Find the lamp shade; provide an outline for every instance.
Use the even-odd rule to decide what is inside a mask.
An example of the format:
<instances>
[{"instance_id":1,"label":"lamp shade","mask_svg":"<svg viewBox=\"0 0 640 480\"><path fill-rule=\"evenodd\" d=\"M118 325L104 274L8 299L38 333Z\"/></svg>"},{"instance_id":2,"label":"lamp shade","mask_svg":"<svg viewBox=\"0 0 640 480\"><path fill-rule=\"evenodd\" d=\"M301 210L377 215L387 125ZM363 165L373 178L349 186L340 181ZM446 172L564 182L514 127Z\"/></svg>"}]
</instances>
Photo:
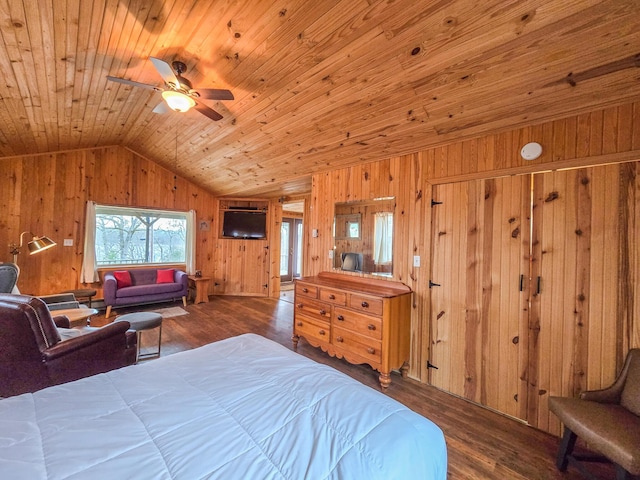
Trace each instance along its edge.
<instances>
[{"instance_id":1,"label":"lamp shade","mask_svg":"<svg viewBox=\"0 0 640 480\"><path fill-rule=\"evenodd\" d=\"M171 109L178 112L185 112L196 105L195 100L189 96L182 93L170 90L166 90L161 93L163 98Z\"/></svg>"},{"instance_id":2,"label":"lamp shade","mask_svg":"<svg viewBox=\"0 0 640 480\"><path fill-rule=\"evenodd\" d=\"M30 256L40 251L42 251L52 247L57 244L47 236L36 237L34 236L32 240L28 242L27 246Z\"/></svg>"}]
</instances>

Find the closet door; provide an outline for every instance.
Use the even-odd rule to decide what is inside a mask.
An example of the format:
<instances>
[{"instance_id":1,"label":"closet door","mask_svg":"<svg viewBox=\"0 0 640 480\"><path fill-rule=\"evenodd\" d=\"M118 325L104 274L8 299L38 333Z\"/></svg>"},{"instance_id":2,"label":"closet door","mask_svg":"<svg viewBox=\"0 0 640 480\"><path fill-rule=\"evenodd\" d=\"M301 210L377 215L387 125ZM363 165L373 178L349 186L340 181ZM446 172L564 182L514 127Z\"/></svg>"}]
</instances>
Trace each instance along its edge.
<instances>
[{"instance_id":1,"label":"closet door","mask_svg":"<svg viewBox=\"0 0 640 480\"><path fill-rule=\"evenodd\" d=\"M433 186L434 204L432 216L432 262L431 281L435 284L431 289L431 316L430 383L439 388L515 417L524 418L526 414L527 386L525 372L527 366L529 247L530 176L518 176Z\"/></svg>"},{"instance_id":2,"label":"closet door","mask_svg":"<svg viewBox=\"0 0 640 480\"><path fill-rule=\"evenodd\" d=\"M529 381L530 385L527 420L532 425L555 434L560 434L560 425L556 417L547 410L548 396L577 396L582 390L603 388L613 381L629 348L640 345L637 326L633 325L633 317L638 318L638 295L636 283L640 277L638 235L640 213L637 162L539 174L534 176L533 240L532 244L533 290L530 325L531 329Z\"/></svg>"}]
</instances>

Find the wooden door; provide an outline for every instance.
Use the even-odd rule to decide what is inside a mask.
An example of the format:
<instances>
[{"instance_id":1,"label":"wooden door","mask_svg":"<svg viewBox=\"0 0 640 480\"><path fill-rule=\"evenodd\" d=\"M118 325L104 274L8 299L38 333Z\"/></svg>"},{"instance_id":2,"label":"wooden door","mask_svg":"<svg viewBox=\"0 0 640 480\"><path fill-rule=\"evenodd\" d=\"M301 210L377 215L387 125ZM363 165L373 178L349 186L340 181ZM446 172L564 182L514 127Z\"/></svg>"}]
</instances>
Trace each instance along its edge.
<instances>
[{"instance_id":1,"label":"wooden door","mask_svg":"<svg viewBox=\"0 0 640 480\"><path fill-rule=\"evenodd\" d=\"M237 294L241 292L243 281L244 255L243 244L244 240L224 239L219 239L217 245L217 254L218 258L216 262L217 267L214 276L215 283L214 290L215 294Z\"/></svg>"},{"instance_id":2,"label":"wooden door","mask_svg":"<svg viewBox=\"0 0 640 480\"><path fill-rule=\"evenodd\" d=\"M637 282L640 277L640 250L638 246L640 223L638 162L539 174L534 176L533 257L533 292L531 309L530 370L529 410L527 419L531 425L556 434L560 434L560 423L547 407L548 396L577 396L582 390L603 388L613 381L629 348L640 346L638 331L634 329L632 319L638 312Z\"/></svg>"},{"instance_id":3,"label":"wooden door","mask_svg":"<svg viewBox=\"0 0 640 480\"><path fill-rule=\"evenodd\" d=\"M243 295L264 296L268 295L269 264L268 243L266 240L245 240L241 241L243 250L242 279L242 284L239 293Z\"/></svg>"},{"instance_id":4,"label":"wooden door","mask_svg":"<svg viewBox=\"0 0 640 480\"><path fill-rule=\"evenodd\" d=\"M521 378L527 364L527 292L529 269L529 235L528 220L530 200L530 176L520 176L433 186L433 200L443 203L434 206L432 214L432 262L431 280L435 285L431 289L431 341L430 362L435 368L430 369L430 383L439 388L516 417L523 418L526 413L526 379Z\"/></svg>"}]
</instances>

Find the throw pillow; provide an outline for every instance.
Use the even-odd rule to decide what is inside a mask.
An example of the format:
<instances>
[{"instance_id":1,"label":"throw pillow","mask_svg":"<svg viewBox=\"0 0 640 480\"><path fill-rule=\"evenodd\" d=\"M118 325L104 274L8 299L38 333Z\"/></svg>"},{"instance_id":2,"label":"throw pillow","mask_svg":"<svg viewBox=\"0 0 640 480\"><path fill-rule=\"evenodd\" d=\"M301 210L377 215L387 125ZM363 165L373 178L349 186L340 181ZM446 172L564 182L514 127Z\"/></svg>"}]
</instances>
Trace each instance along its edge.
<instances>
[{"instance_id":1,"label":"throw pillow","mask_svg":"<svg viewBox=\"0 0 640 480\"><path fill-rule=\"evenodd\" d=\"M160 270L161 269L157 270L157 279L156 283L173 283L174 281L174 269L168 269Z\"/></svg>"},{"instance_id":2,"label":"throw pillow","mask_svg":"<svg viewBox=\"0 0 640 480\"><path fill-rule=\"evenodd\" d=\"M132 285L132 282L131 277L129 271L114 271L113 274L116 279L117 283L117 288L121 288L128 287Z\"/></svg>"}]
</instances>

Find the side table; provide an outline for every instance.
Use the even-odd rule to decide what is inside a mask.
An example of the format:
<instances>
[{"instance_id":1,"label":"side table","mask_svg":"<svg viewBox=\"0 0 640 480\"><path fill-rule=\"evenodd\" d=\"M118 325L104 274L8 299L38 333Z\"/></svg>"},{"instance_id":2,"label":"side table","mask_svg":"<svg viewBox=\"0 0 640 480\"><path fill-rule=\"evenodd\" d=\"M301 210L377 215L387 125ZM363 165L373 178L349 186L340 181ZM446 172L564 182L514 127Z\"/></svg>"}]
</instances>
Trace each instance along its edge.
<instances>
[{"instance_id":1,"label":"side table","mask_svg":"<svg viewBox=\"0 0 640 480\"><path fill-rule=\"evenodd\" d=\"M80 307L82 308L60 309L51 311L52 316L60 315L64 315L68 317L72 328L75 327L86 326L89 322L92 315L98 314L98 310L92 308Z\"/></svg>"},{"instance_id":2,"label":"side table","mask_svg":"<svg viewBox=\"0 0 640 480\"><path fill-rule=\"evenodd\" d=\"M190 285L195 288L195 297L194 302L195 304L209 302L208 295L209 284L212 277L198 277L191 275L188 276Z\"/></svg>"}]
</instances>

